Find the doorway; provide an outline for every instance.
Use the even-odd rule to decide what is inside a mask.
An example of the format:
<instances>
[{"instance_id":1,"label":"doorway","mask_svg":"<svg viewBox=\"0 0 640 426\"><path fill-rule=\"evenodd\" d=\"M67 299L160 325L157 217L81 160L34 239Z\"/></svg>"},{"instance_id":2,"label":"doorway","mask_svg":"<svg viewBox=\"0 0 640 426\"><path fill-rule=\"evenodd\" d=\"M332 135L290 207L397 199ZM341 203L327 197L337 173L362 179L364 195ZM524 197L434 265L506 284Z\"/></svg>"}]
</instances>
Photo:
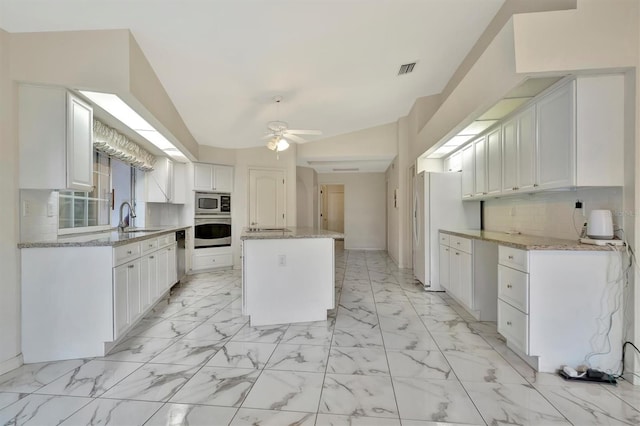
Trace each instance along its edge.
<instances>
[{"instance_id":1,"label":"doorway","mask_svg":"<svg viewBox=\"0 0 640 426\"><path fill-rule=\"evenodd\" d=\"M337 232L344 233L344 184L325 184L320 186L320 206L321 212L320 214L321 228L327 230Z\"/></svg>"}]
</instances>

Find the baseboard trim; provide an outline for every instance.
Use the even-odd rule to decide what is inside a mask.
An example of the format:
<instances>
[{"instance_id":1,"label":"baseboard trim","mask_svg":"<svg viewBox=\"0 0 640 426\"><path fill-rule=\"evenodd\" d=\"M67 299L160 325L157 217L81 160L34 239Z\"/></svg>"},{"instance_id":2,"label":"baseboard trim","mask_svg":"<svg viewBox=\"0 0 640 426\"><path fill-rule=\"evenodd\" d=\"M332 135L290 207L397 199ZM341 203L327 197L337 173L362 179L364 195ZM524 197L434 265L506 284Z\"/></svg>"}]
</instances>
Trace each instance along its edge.
<instances>
[{"instance_id":1,"label":"baseboard trim","mask_svg":"<svg viewBox=\"0 0 640 426\"><path fill-rule=\"evenodd\" d=\"M18 368L24 364L22 355L21 353L16 356L7 360L0 362L0 375L4 374L17 368Z\"/></svg>"}]
</instances>

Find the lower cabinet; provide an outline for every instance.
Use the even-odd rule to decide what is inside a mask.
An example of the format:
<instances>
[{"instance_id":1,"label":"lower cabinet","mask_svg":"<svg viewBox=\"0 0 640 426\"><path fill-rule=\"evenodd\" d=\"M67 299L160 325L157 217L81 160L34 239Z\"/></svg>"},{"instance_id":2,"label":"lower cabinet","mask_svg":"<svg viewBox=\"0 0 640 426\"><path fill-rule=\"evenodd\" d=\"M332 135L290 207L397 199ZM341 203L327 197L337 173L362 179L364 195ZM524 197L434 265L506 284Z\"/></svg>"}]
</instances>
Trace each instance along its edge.
<instances>
[{"instance_id":1,"label":"lower cabinet","mask_svg":"<svg viewBox=\"0 0 640 426\"><path fill-rule=\"evenodd\" d=\"M226 247L199 248L194 250L192 261L192 271L201 271L216 268L233 266L232 255L232 251L230 246Z\"/></svg>"},{"instance_id":2,"label":"lower cabinet","mask_svg":"<svg viewBox=\"0 0 640 426\"><path fill-rule=\"evenodd\" d=\"M440 233L440 282L450 296L460 303L467 311L477 319L483 321L495 321L497 314L496 302L497 298L496 277L495 265L497 264L497 244L490 242L471 239Z\"/></svg>"},{"instance_id":3,"label":"lower cabinet","mask_svg":"<svg viewBox=\"0 0 640 426\"><path fill-rule=\"evenodd\" d=\"M623 268L620 256L612 251L574 250L523 250L500 245L498 271L498 311L497 330L507 341L508 346L522 356L532 367L541 372L554 372L565 364L574 368L582 364L605 371L618 371L622 344L622 313L619 307L623 283L611 279Z\"/></svg>"},{"instance_id":4,"label":"lower cabinet","mask_svg":"<svg viewBox=\"0 0 640 426\"><path fill-rule=\"evenodd\" d=\"M144 244L150 246L155 250L144 256L115 267L113 271L114 313L114 340L119 338L128 331L149 307L153 304L177 281L176 262L176 247L175 238L172 233L169 237L165 236L159 237L152 243L146 241L118 247L114 251L118 258L118 252L130 253L141 253L136 244Z\"/></svg>"}]
</instances>

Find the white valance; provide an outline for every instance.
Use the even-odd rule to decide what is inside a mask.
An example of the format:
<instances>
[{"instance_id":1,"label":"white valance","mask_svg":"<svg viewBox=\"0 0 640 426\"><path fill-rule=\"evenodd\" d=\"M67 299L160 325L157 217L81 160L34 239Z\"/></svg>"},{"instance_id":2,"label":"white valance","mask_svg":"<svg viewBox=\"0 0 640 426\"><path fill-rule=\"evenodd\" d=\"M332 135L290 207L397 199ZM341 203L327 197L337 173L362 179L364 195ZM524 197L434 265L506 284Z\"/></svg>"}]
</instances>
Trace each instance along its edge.
<instances>
[{"instance_id":1,"label":"white valance","mask_svg":"<svg viewBox=\"0 0 640 426\"><path fill-rule=\"evenodd\" d=\"M152 171L156 161L155 156L148 152L133 141L106 124L94 119L93 124L94 148L104 153L127 163L134 167L144 171Z\"/></svg>"}]
</instances>

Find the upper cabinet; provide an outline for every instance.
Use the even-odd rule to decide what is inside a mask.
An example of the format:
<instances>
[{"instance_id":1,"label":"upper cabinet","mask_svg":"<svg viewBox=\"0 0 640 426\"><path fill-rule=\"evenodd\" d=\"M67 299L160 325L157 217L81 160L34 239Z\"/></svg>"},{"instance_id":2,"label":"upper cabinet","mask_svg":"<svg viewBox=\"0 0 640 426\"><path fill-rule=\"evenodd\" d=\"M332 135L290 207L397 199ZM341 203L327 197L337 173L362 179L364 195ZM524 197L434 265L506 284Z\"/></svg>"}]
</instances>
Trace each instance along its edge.
<instances>
[{"instance_id":1,"label":"upper cabinet","mask_svg":"<svg viewBox=\"0 0 640 426\"><path fill-rule=\"evenodd\" d=\"M19 182L20 188L31 189L52 189L84 191L91 191L93 186L93 110L89 104L62 88L27 85L19 85L18 129L19 135L20 169Z\"/></svg>"},{"instance_id":2,"label":"upper cabinet","mask_svg":"<svg viewBox=\"0 0 640 426\"><path fill-rule=\"evenodd\" d=\"M611 186L623 186L624 118L624 75L606 75L580 76L554 88L512 116L492 128L462 151L463 185L463 197L475 199L507 195L513 193L578 187Z\"/></svg>"},{"instance_id":3,"label":"upper cabinet","mask_svg":"<svg viewBox=\"0 0 640 426\"><path fill-rule=\"evenodd\" d=\"M167 157L159 157L157 160L153 170L149 172L138 172L137 179L138 191L141 191L144 202L184 204L186 200L186 182L185 178L186 172L186 168L184 164L180 163L175 163Z\"/></svg>"},{"instance_id":4,"label":"upper cabinet","mask_svg":"<svg viewBox=\"0 0 640 426\"><path fill-rule=\"evenodd\" d=\"M203 163L194 163L194 190L199 191L233 192L233 167L231 166L216 165Z\"/></svg>"}]
</instances>

